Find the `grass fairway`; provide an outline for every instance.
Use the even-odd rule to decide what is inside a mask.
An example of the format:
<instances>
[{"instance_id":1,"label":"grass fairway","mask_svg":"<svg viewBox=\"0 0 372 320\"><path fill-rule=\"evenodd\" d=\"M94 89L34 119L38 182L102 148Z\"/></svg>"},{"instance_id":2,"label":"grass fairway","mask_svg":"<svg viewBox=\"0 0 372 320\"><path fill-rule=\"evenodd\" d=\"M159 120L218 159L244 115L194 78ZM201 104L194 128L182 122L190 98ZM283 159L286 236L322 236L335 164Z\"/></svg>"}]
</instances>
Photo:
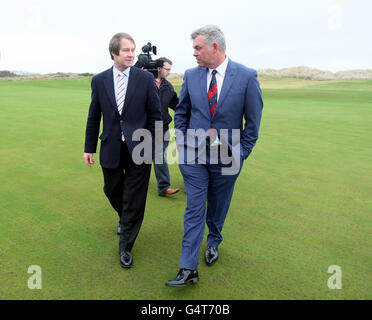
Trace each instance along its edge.
<instances>
[{"instance_id":1,"label":"grass fairway","mask_svg":"<svg viewBox=\"0 0 372 320\"><path fill-rule=\"evenodd\" d=\"M372 81L330 81L324 82L262 79L264 107L260 138L251 156L245 163L237 184L223 233L224 241L220 247L220 261L212 267L206 267L201 256L199 268L200 283L182 288L167 288L165 282L177 273L183 230L183 215L186 201L182 178L177 165L170 166L172 187L181 187L181 192L173 197L157 197L155 176L151 176L144 222L133 251L134 267L127 271L120 267L118 254L117 217L103 194L103 180L97 156L94 168L86 167L82 158L87 114L90 98L90 78L76 80L0 81L0 299L332 299L372 299L372 293L372 216ZM26 286L30 275L26 272L31 264L42 267L42 290L31 290ZM330 265L339 265L342 271L342 290L330 290L327 285ZM207 248L204 240L201 250Z\"/></svg>"}]
</instances>

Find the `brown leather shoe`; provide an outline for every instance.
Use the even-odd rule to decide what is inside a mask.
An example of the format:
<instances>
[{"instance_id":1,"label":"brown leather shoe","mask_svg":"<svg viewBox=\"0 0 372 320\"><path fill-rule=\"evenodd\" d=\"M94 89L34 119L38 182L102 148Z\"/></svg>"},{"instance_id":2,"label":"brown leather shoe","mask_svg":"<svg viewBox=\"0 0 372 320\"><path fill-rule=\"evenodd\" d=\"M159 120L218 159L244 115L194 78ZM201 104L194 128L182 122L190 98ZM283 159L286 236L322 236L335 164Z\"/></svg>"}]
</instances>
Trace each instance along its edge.
<instances>
[{"instance_id":1,"label":"brown leather shoe","mask_svg":"<svg viewBox=\"0 0 372 320\"><path fill-rule=\"evenodd\" d=\"M176 193L180 191L179 190L177 187L176 189L168 188L167 190L160 194L159 194L160 196L171 195Z\"/></svg>"}]
</instances>

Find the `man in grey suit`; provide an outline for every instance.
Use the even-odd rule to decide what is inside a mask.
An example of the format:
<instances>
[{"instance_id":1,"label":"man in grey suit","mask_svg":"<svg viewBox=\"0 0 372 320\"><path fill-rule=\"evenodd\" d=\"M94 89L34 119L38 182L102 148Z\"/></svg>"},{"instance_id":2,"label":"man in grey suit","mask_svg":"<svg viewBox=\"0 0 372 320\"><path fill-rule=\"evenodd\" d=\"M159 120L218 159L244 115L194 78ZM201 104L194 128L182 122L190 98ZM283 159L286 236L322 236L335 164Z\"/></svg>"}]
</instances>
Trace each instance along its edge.
<instances>
[{"instance_id":1,"label":"man in grey suit","mask_svg":"<svg viewBox=\"0 0 372 320\"><path fill-rule=\"evenodd\" d=\"M184 179L187 201L184 217L184 233L180 261L180 269L175 279L168 281L167 286L184 286L190 282L196 283L199 279L197 269L202 241L206 221L209 231L204 261L211 267L219 258L218 247L222 241L222 230L231 200L235 183L245 159L249 156L257 140L261 118L263 103L256 71L228 59L225 53L226 47L224 34L217 26L209 25L194 31L190 36L193 41L194 55L197 61L198 67L186 71L174 117L178 149L180 154L186 156L187 159L181 157L179 167ZM228 171L226 159L230 161L232 170ZM207 132L204 136L200 135L201 131Z\"/></svg>"}]
</instances>

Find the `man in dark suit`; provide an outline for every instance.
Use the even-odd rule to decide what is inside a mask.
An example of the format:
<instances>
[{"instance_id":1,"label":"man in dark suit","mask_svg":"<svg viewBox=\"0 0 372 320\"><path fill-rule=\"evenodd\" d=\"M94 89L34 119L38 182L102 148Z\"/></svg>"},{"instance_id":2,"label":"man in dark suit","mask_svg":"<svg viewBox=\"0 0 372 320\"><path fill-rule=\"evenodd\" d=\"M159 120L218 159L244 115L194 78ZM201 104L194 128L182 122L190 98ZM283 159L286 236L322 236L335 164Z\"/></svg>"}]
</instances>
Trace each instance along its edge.
<instances>
[{"instance_id":1,"label":"man in dark suit","mask_svg":"<svg viewBox=\"0 0 372 320\"><path fill-rule=\"evenodd\" d=\"M113 207L117 212L119 217L118 232L120 236L119 245L120 265L125 268L132 267L133 259L131 252L143 220L151 168L152 149L143 151L147 154L142 159L136 151L142 142L134 137L146 132L154 136L155 132L155 121L161 121L160 103L153 75L148 72L132 66L135 53L135 43L132 37L125 33L119 33L114 35L109 44L109 52L114 63L113 67L93 77L91 84L92 92L86 130L84 160L89 167L94 163L93 155L96 151L101 119L103 115L103 130L101 134L100 162L104 178L104 192Z\"/></svg>"},{"instance_id":2,"label":"man in dark suit","mask_svg":"<svg viewBox=\"0 0 372 320\"><path fill-rule=\"evenodd\" d=\"M204 258L207 265L211 266L219 259L218 247L222 241L222 230L231 200L235 183L245 159L249 156L257 140L263 104L256 71L228 59L225 53L225 38L222 32L217 26L209 25L195 31L190 35L193 42L194 53L198 66L185 72L178 105L175 112L175 128L179 154L187 157L180 160L179 168L183 176L187 198L187 205L184 217L184 233L180 261L180 269L175 279L168 281L166 286L183 286L190 282L196 283L199 279L197 270L201 244L204 235L205 221L208 227L207 248ZM205 132L204 136L199 132Z\"/></svg>"}]
</instances>

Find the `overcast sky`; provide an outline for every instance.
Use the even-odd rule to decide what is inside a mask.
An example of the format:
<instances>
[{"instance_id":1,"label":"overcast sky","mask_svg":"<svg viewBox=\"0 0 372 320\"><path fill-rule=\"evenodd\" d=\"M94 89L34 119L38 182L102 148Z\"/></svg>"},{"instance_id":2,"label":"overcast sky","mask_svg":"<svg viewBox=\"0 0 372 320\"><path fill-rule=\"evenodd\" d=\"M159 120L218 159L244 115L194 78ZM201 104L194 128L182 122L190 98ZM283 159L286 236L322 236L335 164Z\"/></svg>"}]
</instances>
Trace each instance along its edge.
<instances>
[{"instance_id":1,"label":"overcast sky","mask_svg":"<svg viewBox=\"0 0 372 320\"><path fill-rule=\"evenodd\" d=\"M366 0L211 0L207 1L199 0L178 1L164 0L157 1L97 0L18 0L8 1L2 0L0 8L0 70L22 71L43 73L56 72L87 72L96 73L104 70L112 65L108 50L108 43L113 34L120 32L126 32L132 35L136 42L138 55L143 45L150 42L158 47L158 55L153 57L167 56L173 61L173 72L184 72L185 69L196 66L190 36L194 29L207 24L217 24L226 35L227 53L230 58L255 69L268 68L280 68L303 65L333 71L352 69L372 69L372 0Z\"/></svg>"}]
</instances>

